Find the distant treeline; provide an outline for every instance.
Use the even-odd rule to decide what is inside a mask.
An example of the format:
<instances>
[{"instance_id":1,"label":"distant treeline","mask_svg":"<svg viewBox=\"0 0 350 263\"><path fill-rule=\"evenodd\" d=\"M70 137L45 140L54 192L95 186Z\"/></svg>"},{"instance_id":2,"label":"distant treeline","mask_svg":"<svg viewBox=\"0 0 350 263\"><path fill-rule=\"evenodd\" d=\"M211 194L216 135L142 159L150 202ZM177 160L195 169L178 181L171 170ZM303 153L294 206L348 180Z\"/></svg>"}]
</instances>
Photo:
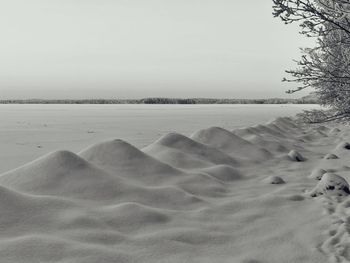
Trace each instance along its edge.
<instances>
[{"instance_id":1,"label":"distant treeline","mask_svg":"<svg viewBox=\"0 0 350 263\"><path fill-rule=\"evenodd\" d=\"M22 99L0 100L0 104L317 104L318 102L316 98L284 99L284 98L255 99L226 99L204 98L145 98L143 99L54 99L50 100L44 99Z\"/></svg>"}]
</instances>

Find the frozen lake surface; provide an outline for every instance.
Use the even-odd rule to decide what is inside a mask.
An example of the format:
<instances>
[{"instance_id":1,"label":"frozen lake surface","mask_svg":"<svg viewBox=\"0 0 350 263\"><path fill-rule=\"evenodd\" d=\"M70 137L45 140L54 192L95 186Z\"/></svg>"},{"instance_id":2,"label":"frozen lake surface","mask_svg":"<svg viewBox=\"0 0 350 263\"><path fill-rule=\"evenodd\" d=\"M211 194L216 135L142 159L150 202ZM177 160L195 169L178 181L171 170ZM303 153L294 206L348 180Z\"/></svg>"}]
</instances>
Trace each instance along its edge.
<instances>
[{"instance_id":1,"label":"frozen lake surface","mask_svg":"<svg viewBox=\"0 0 350 263\"><path fill-rule=\"evenodd\" d=\"M164 134L175 131L185 135L189 135L199 129L215 126L231 129L262 123L279 116L291 116L305 109L317 108L317 105L289 105L0 105L0 173L15 168L44 154L59 149L64 149L76 152L94 143L108 139L120 138L138 147L146 146Z\"/></svg>"}]
</instances>

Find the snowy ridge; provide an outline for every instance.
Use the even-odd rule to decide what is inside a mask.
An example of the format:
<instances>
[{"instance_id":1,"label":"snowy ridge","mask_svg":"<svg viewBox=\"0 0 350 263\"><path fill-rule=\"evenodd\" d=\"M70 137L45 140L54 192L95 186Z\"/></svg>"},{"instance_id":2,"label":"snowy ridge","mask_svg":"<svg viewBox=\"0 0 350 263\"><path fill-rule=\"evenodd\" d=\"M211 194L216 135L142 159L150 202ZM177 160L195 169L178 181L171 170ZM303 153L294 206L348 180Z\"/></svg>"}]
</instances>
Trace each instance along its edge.
<instances>
[{"instance_id":1,"label":"snowy ridge","mask_svg":"<svg viewBox=\"0 0 350 263\"><path fill-rule=\"evenodd\" d=\"M278 118L268 123L230 131L217 127L212 127L194 132L190 137L170 132L141 150L122 140L110 140L93 145L76 154L68 151L56 151L15 169L0 175L0 250L1 262L58 262L166 262L201 262L240 262L244 263L283 262L350 262L349 206L350 154L346 127L332 128L325 126L308 126L297 123L291 118Z\"/></svg>"}]
</instances>

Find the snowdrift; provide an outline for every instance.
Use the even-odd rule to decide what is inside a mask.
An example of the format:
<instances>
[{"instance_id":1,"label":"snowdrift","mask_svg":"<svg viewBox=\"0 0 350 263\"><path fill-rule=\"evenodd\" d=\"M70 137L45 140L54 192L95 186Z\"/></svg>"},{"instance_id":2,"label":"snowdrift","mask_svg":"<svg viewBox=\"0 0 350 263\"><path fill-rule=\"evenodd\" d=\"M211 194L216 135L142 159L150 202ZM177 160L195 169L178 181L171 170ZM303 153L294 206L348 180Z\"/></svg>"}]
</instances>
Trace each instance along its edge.
<instances>
[{"instance_id":1,"label":"snowdrift","mask_svg":"<svg viewBox=\"0 0 350 263\"><path fill-rule=\"evenodd\" d=\"M349 231L349 177L350 146L346 141L347 127L310 126L298 124L291 118L278 118L267 123L229 131L219 127L212 127L196 131L189 137L176 133L167 134L141 150L120 139L106 141L90 146L77 154L69 151L56 151L15 169L0 175L0 252L1 262L9 263L54 262L60 263L81 262L253 262L327 262L331 260L338 262L350 262Z\"/></svg>"}]
</instances>

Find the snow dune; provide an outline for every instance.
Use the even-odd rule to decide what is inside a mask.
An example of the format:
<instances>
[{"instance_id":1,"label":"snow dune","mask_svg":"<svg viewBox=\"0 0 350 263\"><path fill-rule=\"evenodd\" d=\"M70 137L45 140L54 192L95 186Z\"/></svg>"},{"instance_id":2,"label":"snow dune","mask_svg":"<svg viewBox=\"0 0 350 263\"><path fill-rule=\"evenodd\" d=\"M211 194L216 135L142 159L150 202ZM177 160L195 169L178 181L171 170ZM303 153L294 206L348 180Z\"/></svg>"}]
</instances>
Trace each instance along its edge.
<instances>
[{"instance_id":1,"label":"snow dune","mask_svg":"<svg viewBox=\"0 0 350 263\"><path fill-rule=\"evenodd\" d=\"M350 155L348 139L349 127L310 126L297 123L291 118L278 118L268 123L231 131L216 127L196 131L189 137L176 133L169 133L144 148L140 149L122 140L111 140L95 144L77 153L66 151L55 151L29 163L0 175L0 261L6 263L20 263L55 262L59 263L92 262L239 262L243 263L306 262L350 262L350 229L349 168Z\"/></svg>"}]
</instances>

